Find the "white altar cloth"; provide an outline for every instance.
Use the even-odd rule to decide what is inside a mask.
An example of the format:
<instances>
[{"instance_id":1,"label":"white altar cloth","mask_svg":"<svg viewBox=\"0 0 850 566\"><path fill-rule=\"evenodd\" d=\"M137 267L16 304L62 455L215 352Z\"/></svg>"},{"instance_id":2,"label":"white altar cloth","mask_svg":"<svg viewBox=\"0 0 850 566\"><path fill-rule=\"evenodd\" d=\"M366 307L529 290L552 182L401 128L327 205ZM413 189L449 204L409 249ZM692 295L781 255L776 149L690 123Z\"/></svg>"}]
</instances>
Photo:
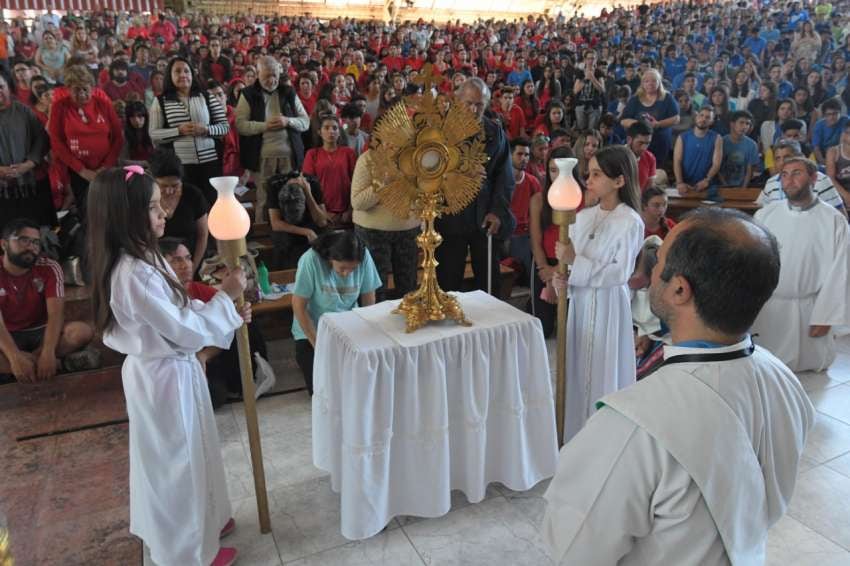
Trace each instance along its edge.
<instances>
[{"instance_id":1,"label":"white altar cloth","mask_svg":"<svg viewBox=\"0 0 850 566\"><path fill-rule=\"evenodd\" d=\"M488 484L497 481L520 492L555 474L557 455L555 415L547 351L539 320L479 291L457 295L468 319L476 323L469 328L447 323L431 326L412 335L401 335L405 317L389 313L399 301L387 302L350 312L324 315L320 320L314 366L313 429L313 457L315 466L330 472L332 489L341 494L341 533L352 541L377 535L396 515L438 517L450 511L450 490L459 488L472 503L482 501Z\"/></svg>"}]
</instances>

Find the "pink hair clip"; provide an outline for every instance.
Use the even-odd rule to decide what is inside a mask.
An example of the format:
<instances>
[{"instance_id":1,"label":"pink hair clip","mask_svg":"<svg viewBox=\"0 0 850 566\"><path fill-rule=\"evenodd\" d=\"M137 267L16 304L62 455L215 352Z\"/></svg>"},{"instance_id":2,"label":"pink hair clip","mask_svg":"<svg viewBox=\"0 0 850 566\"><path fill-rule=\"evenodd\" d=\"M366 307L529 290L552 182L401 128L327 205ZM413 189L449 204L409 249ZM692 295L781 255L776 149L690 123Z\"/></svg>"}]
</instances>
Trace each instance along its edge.
<instances>
[{"instance_id":1,"label":"pink hair clip","mask_svg":"<svg viewBox=\"0 0 850 566\"><path fill-rule=\"evenodd\" d=\"M125 182L130 180L134 174L144 175L144 170L141 166L137 165L129 165L122 168L127 172L125 176Z\"/></svg>"}]
</instances>

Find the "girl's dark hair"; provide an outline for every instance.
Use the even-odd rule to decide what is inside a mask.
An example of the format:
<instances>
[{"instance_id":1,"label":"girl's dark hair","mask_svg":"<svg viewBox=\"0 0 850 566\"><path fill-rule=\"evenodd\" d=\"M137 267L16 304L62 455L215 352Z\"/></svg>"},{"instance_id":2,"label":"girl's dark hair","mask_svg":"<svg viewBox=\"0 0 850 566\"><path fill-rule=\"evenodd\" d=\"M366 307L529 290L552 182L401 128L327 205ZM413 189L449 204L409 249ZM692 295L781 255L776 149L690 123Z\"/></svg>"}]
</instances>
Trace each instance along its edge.
<instances>
[{"instance_id":1,"label":"girl's dark hair","mask_svg":"<svg viewBox=\"0 0 850 566\"><path fill-rule=\"evenodd\" d=\"M140 101L129 101L125 108L125 137L131 154L135 151L142 150L153 151L153 144L148 132L148 122L149 118L147 109L144 103ZM130 118L134 116L144 116L144 122L143 127L138 129L131 126Z\"/></svg>"},{"instance_id":2,"label":"girl's dark hair","mask_svg":"<svg viewBox=\"0 0 850 566\"><path fill-rule=\"evenodd\" d=\"M326 232L315 239L311 245L312 249L325 261L335 260L336 261L363 261L365 254L366 248L365 244L360 237L351 230L335 230L337 231Z\"/></svg>"},{"instance_id":3,"label":"girl's dark hair","mask_svg":"<svg viewBox=\"0 0 850 566\"><path fill-rule=\"evenodd\" d=\"M36 82L36 76L31 81L31 88L30 103L34 106L38 103L40 98L46 93L55 88L47 82ZM38 77L40 78L44 81L43 77Z\"/></svg>"},{"instance_id":4,"label":"girl's dark hair","mask_svg":"<svg viewBox=\"0 0 850 566\"><path fill-rule=\"evenodd\" d=\"M163 148L159 148L151 154L149 161L149 171L154 179L168 177L177 177L182 180L184 174L184 170L182 164L173 149Z\"/></svg>"},{"instance_id":5,"label":"girl's dark hair","mask_svg":"<svg viewBox=\"0 0 850 566\"><path fill-rule=\"evenodd\" d=\"M594 156L601 170L608 178L613 179L623 175L624 185L618 189L618 197L621 202L629 206L639 214L641 210L641 203L636 160L631 150L625 146L614 145L601 148Z\"/></svg>"},{"instance_id":6,"label":"girl's dark hair","mask_svg":"<svg viewBox=\"0 0 850 566\"><path fill-rule=\"evenodd\" d=\"M110 307L111 293L111 276L121 257L125 254L154 268L160 273L183 306L188 305L188 297L182 286L169 275L165 260L159 252L155 233L151 229L148 210L155 186L153 178L146 174L134 174L125 181L126 171L122 168L110 168L98 174L90 184L87 211L87 245L91 268L93 321L98 332L103 332L109 329L114 321L114 315Z\"/></svg>"},{"instance_id":7,"label":"girl's dark hair","mask_svg":"<svg viewBox=\"0 0 850 566\"><path fill-rule=\"evenodd\" d=\"M180 62L184 63L189 67L192 78L190 90L190 96L202 96L203 92L196 71L188 59L181 56L178 56L171 59L165 72L163 91L164 98L176 98L177 94L177 90L172 78L172 72L174 65Z\"/></svg>"},{"instance_id":8,"label":"girl's dark hair","mask_svg":"<svg viewBox=\"0 0 850 566\"><path fill-rule=\"evenodd\" d=\"M544 231L552 222L552 209L548 201L548 191L551 186L554 179L552 179L549 170L549 165L551 160L561 158L571 158L575 157L574 153L569 146L559 146L548 153L545 162L545 168L546 172L545 185L546 190L544 190L541 214L541 225ZM584 185L577 175L577 168L573 168L573 175L576 180L584 192Z\"/></svg>"},{"instance_id":9,"label":"girl's dark hair","mask_svg":"<svg viewBox=\"0 0 850 566\"><path fill-rule=\"evenodd\" d=\"M533 112L536 117L540 110L539 105L538 91L534 89L532 94L530 97L525 94L525 87L527 83L531 83L533 87L535 83L531 80L525 80L520 87L519 95L518 96L526 100Z\"/></svg>"},{"instance_id":10,"label":"girl's dark hair","mask_svg":"<svg viewBox=\"0 0 850 566\"><path fill-rule=\"evenodd\" d=\"M641 206L646 207L651 199L655 197L662 196L666 197L666 193L663 189L653 186L649 186L641 195Z\"/></svg>"},{"instance_id":11,"label":"girl's dark hair","mask_svg":"<svg viewBox=\"0 0 850 566\"><path fill-rule=\"evenodd\" d=\"M546 126L548 131L550 134L555 129L559 127L566 127L567 121L567 110L565 104L558 100L552 99L546 105L543 117L543 122ZM551 110L554 108L560 108L562 111L562 122L556 125L551 122Z\"/></svg>"}]
</instances>

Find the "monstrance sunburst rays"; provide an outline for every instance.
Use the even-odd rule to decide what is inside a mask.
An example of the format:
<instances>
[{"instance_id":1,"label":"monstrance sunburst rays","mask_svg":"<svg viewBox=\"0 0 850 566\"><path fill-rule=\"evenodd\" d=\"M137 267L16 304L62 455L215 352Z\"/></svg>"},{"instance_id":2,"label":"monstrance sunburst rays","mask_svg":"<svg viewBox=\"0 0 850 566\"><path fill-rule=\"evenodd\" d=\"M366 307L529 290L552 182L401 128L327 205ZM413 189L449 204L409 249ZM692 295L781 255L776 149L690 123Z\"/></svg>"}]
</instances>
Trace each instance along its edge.
<instances>
[{"instance_id":1,"label":"monstrance sunburst rays","mask_svg":"<svg viewBox=\"0 0 850 566\"><path fill-rule=\"evenodd\" d=\"M378 121L374 129L370 149L374 153L370 163L370 173L381 203L397 216L407 218L412 213L418 214L426 227L416 240L423 253L423 276L419 289L407 294L395 312L405 314L407 332L412 332L428 323L449 318L465 325L471 324L465 317L456 298L441 290L436 279L435 249L443 240L434 228L434 220L442 214L457 214L475 200L484 177L487 159L480 120L463 105L453 102L443 116L430 89L435 79L430 65L424 66L418 81L426 89L423 97L409 97L389 109Z\"/></svg>"}]
</instances>

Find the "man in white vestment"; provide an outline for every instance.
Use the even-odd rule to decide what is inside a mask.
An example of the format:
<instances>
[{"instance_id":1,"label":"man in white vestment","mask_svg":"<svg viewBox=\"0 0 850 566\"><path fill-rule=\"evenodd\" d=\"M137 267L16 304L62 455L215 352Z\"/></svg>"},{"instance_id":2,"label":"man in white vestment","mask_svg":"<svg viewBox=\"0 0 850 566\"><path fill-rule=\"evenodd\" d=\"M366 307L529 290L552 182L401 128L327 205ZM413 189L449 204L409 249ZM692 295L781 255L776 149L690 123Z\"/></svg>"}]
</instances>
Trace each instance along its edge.
<instances>
[{"instance_id":1,"label":"man in white vestment","mask_svg":"<svg viewBox=\"0 0 850 566\"><path fill-rule=\"evenodd\" d=\"M850 324L850 298L848 294L848 273L850 269L850 230L843 214L817 197L814 188L819 174L815 162L799 157L784 160L781 175L782 188L788 199L771 203L754 215L779 240L781 267L778 287L756 320L753 330L756 342L772 352L794 371L823 370L830 366L836 355L834 327Z\"/></svg>"},{"instance_id":2,"label":"man in white vestment","mask_svg":"<svg viewBox=\"0 0 850 566\"><path fill-rule=\"evenodd\" d=\"M750 218L734 211L710 208L697 211L671 231L660 248L651 283L651 308L670 328L673 346L664 346L665 364L640 382L602 398L597 411L561 453L558 469L545 496L548 504L542 532L558 565L673 565L678 566L763 565L768 530L785 512L794 488L799 462L815 411L794 374L769 352L753 345L747 331L779 281L779 254L775 238Z\"/></svg>"}]
</instances>

